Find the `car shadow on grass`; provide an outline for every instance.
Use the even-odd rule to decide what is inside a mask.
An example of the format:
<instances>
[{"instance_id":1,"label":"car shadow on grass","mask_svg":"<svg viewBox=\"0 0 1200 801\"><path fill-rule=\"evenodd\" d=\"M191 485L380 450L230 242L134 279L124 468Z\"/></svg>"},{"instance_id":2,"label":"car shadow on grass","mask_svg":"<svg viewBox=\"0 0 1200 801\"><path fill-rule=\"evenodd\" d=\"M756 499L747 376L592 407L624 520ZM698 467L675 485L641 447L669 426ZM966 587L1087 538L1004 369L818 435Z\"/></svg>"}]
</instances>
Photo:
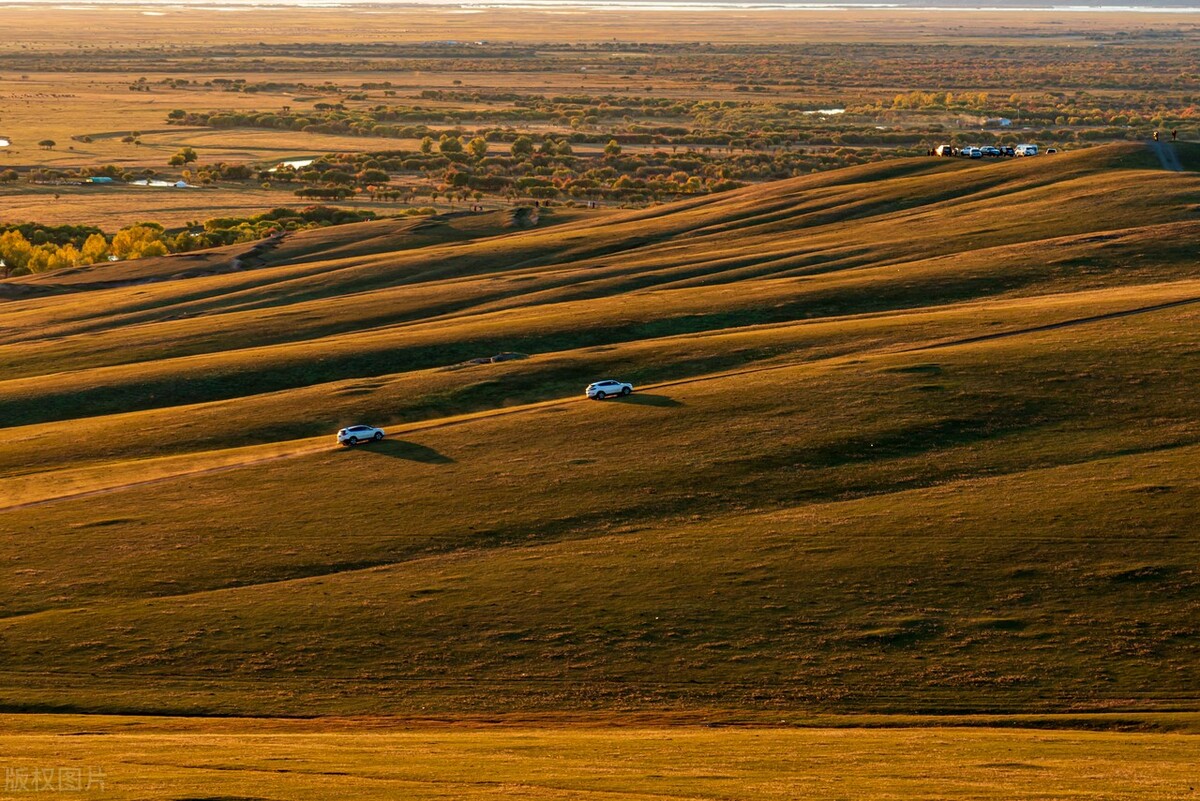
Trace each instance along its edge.
<instances>
[{"instance_id":1,"label":"car shadow on grass","mask_svg":"<svg viewBox=\"0 0 1200 801\"><path fill-rule=\"evenodd\" d=\"M627 396L622 396L611 399L621 403L634 405L649 406L664 408L680 407L685 404L667 396L663 395L640 393L634 393Z\"/></svg>"},{"instance_id":2,"label":"car shadow on grass","mask_svg":"<svg viewBox=\"0 0 1200 801\"><path fill-rule=\"evenodd\" d=\"M414 442L396 439L384 439L377 442L372 442L357 447L365 452L423 463L432 464L453 464L455 460L429 447Z\"/></svg>"}]
</instances>

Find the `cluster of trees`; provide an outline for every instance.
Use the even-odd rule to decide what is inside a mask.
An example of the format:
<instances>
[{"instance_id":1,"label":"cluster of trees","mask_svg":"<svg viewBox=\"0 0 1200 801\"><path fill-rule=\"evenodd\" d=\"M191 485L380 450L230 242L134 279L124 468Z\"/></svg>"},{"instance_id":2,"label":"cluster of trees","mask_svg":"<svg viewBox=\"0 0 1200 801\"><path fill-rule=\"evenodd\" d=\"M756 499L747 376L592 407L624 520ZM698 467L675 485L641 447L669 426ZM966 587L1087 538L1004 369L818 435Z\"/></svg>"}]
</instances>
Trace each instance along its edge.
<instances>
[{"instance_id":1,"label":"cluster of trees","mask_svg":"<svg viewBox=\"0 0 1200 801\"><path fill-rule=\"evenodd\" d=\"M225 217L190 223L180 230L168 231L158 223L146 222L126 227L109 236L97 228L82 226L45 226L29 223L0 227L0 271L5 277L42 272L68 267L186 252L216 246L256 241L281 231L292 231L376 219L372 211L339 209L323 206L310 206L302 209L277 208L265 213L248 217Z\"/></svg>"},{"instance_id":2,"label":"cluster of trees","mask_svg":"<svg viewBox=\"0 0 1200 801\"><path fill-rule=\"evenodd\" d=\"M305 199L334 200L343 200L350 197L355 194L354 189L346 186L312 186L296 190L295 196Z\"/></svg>"},{"instance_id":3,"label":"cluster of trees","mask_svg":"<svg viewBox=\"0 0 1200 801\"><path fill-rule=\"evenodd\" d=\"M1193 128L1200 124L1200 95L1182 94L1169 98L1156 93L1135 92L1131 93L1111 92L1095 94L1082 90L1070 93L1056 92L1012 93L998 96L983 92L918 91L895 95L889 105L882 101L860 105L853 110L859 115L889 118L888 109L934 115L947 112L993 118L1004 117L1020 121L1024 125L1096 128L1101 127L1114 129L1106 138L1123 138L1130 128L1140 137L1147 128ZM1088 140L1090 132L1066 131L1067 139Z\"/></svg>"},{"instance_id":4,"label":"cluster of trees","mask_svg":"<svg viewBox=\"0 0 1200 801\"><path fill-rule=\"evenodd\" d=\"M630 151L611 139L601 151L581 154L568 141L551 137L520 136L502 151L491 150L481 138L466 140L446 135L436 142L426 137L417 151L401 150L326 155L304 168L261 174L275 179L306 184L297 194L304 197L345 197L361 194L376 200L413 202L418 198L443 199L452 202L487 196L555 200L599 200L638 203L733 189L746 183L785 178L833 167L884 159L890 154L875 148L835 148L817 151L783 150L731 153L713 148Z\"/></svg>"},{"instance_id":5,"label":"cluster of trees","mask_svg":"<svg viewBox=\"0 0 1200 801\"><path fill-rule=\"evenodd\" d=\"M207 89L221 89L225 91L252 94L262 92L274 93L289 92L312 92L324 94L342 92L342 87L329 81L314 83L291 81L249 81L244 78L228 78L218 77L206 80L170 77L162 79L159 83L166 88L177 89L202 88ZM147 81L142 77L139 81L143 86Z\"/></svg>"},{"instance_id":6,"label":"cluster of trees","mask_svg":"<svg viewBox=\"0 0 1200 801\"><path fill-rule=\"evenodd\" d=\"M110 261L164 255L169 252L163 237L163 227L152 222L123 228L110 238L98 229L73 226L48 227L29 224L7 226L0 230L0 269L5 277Z\"/></svg>"},{"instance_id":7,"label":"cluster of trees","mask_svg":"<svg viewBox=\"0 0 1200 801\"><path fill-rule=\"evenodd\" d=\"M301 209L280 207L264 213L247 217L226 217L209 219L201 224L193 223L172 242L172 253L201 249L214 246L256 241L279 232L302 230L376 219L377 214L368 210L343 209L321 205L314 205Z\"/></svg>"},{"instance_id":8,"label":"cluster of trees","mask_svg":"<svg viewBox=\"0 0 1200 801\"><path fill-rule=\"evenodd\" d=\"M613 138L624 144L736 146L763 141L775 144L801 140L800 135L843 128L797 104L782 104L591 95L545 97L529 95L427 92L440 98L472 98L464 108L381 105L349 107L344 103L316 103L311 110L249 111L188 111L177 108L168 114L167 123L223 128L261 128L331 134L408 139L453 137L507 143L529 133L530 126L556 125L555 136L575 144L603 144ZM482 127L465 128L470 122ZM498 101L494 97L515 99Z\"/></svg>"},{"instance_id":9,"label":"cluster of trees","mask_svg":"<svg viewBox=\"0 0 1200 801\"><path fill-rule=\"evenodd\" d=\"M892 101L892 109L959 108L977 113L985 113L990 101L988 92L969 92L955 93L947 91L925 91L915 90L910 92L896 95ZM1014 95L1012 100L1019 101L1019 96Z\"/></svg>"}]
</instances>

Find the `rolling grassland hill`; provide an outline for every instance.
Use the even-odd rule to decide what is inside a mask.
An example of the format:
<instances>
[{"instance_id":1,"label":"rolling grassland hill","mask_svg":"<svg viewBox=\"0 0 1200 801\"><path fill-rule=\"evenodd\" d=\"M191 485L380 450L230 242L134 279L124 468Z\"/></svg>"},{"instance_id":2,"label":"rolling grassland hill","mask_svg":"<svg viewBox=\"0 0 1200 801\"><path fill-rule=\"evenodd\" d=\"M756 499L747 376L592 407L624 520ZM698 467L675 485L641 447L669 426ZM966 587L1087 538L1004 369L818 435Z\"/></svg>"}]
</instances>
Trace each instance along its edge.
<instances>
[{"instance_id":1,"label":"rolling grassland hill","mask_svg":"<svg viewBox=\"0 0 1200 801\"><path fill-rule=\"evenodd\" d=\"M1197 709L1200 629L1200 185L1195 147L1178 146L1184 172L1165 172L1149 148L1129 144L991 164L918 158L857 167L630 212L555 211L534 223L503 214L378 222L293 234L245 259L241 248L0 281L0 708L12 711L281 715L650 709L911 713L1161 713ZM356 421L387 427L387 440L353 450L334 446L333 431ZM608 376L636 383L634 395L597 404L581 397L587 382Z\"/></svg>"}]
</instances>

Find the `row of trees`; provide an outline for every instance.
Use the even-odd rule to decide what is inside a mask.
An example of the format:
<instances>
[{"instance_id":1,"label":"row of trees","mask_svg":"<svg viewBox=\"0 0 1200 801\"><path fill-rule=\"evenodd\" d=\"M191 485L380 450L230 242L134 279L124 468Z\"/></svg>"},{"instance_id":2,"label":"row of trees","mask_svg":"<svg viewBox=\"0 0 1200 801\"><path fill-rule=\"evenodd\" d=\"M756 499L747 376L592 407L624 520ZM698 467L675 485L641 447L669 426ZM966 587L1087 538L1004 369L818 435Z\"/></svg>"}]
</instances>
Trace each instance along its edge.
<instances>
[{"instance_id":1,"label":"row of trees","mask_svg":"<svg viewBox=\"0 0 1200 801\"><path fill-rule=\"evenodd\" d=\"M91 233L80 242L72 240L61 243L51 241L31 242L17 226L0 233L0 267L5 277L110 261L165 255L169 252L167 244L163 241L163 228L155 224L142 224L121 229L110 239L99 232Z\"/></svg>"},{"instance_id":2,"label":"row of trees","mask_svg":"<svg viewBox=\"0 0 1200 801\"><path fill-rule=\"evenodd\" d=\"M553 112L523 108L476 109L475 113L448 113L441 109L414 107L401 111L389 106L357 108L341 104L317 104L307 111L238 111L190 112L179 108L169 113L168 123L219 128L265 128L317 133L407 139L453 137L507 143L529 134L529 127L549 123L559 127L555 137L572 143L605 144L611 139L627 144L726 146L739 141L759 141L769 136L796 139L799 133L816 134L844 129L794 104L739 103L731 101L671 101L667 107L654 98L646 98L642 106L608 106L604 100L591 107L564 106ZM660 118L671 118L672 122L665 125ZM467 128L466 122L482 127ZM860 126L872 121L858 120Z\"/></svg>"},{"instance_id":3,"label":"row of trees","mask_svg":"<svg viewBox=\"0 0 1200 801\"><path fill-rule=\"evenodd\" d=\"M6 277L111 261L135 259L196 250L216 246L256 241L281 231L292 231L373 219L377 216L371 211L340 209L323 206L310 206L301 210L278 208L255 216L213 218L202 223L192 222L180 230L168 231L159 223L147 222L122 228L110 237L95 228L68 226L49 227L32 224L11 225L0 229L0 271Z\"/></svg>"},{"instance_id":4,"label":"row of trees","mask_svg":"<svg viewBox=\"0 0 1200 801\"><path fill-rule=\"evenodd\" d=\"M752 182L780 179L834 167L875 161L895 154L871 148L840 148L818 151L783 150L730 154L711 150L631 152L612 141L603 153L578 154L565 142L547 138L536 144L527 136L514 142L505 155L480 155L462 141L427 142L420 152L400 150L328 155L299 170L274 172L273 179L306 184L296 193L303 197L346 197L360 195L383 201L413 200L418 197L453 201L490 196L513 200L521 198L639 202L728 190ZM909 154L927 151L927 146Z\"/></svg>"}]
</instances>

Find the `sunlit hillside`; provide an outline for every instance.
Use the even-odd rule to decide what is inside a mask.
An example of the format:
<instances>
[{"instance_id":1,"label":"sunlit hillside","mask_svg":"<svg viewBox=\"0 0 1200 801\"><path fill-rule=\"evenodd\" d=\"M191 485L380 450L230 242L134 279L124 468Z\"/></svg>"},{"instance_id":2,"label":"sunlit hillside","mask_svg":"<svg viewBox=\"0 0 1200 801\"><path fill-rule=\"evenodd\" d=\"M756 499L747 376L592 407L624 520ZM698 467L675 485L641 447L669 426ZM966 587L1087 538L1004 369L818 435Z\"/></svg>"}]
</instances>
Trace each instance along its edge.
<instances>
[{"instance_id":1,"label":"sunlit hillside","mask_svg":"<svg viewBox=\"0 0 1200 801\"><path fill-rule=\"evenodd\" d=\"M1200 181L1194 172L1167 173L1142 145L1122 145L995 163L920 158L856 167L635 211L544 209L381 221L291 234L271 248L244 246L0 281L0 694L4 709L203 714L415 713L642 709L933 713L1160 712L1196 708L1200 543L1194 524L1200 497ZM333 432L358 421L386 427L387 440L353 449L338 448ZM637 385L628 399L585 401L584 385L611 376Z\"/></svg>"}]
</instances>

